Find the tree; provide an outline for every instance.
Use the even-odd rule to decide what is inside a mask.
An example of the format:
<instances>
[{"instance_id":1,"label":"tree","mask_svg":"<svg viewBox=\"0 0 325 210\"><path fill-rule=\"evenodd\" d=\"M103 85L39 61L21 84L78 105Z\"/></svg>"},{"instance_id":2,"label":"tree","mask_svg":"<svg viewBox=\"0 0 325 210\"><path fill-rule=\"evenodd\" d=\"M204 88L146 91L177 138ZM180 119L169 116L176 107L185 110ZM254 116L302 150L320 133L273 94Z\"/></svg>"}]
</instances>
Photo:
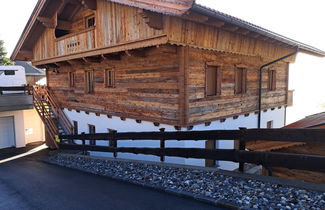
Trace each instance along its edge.
<instances>
[{"instance_id":1,"label":"tree","mask_svg":"<svg viewBox=\"0 0 325 210\"><path fill-rule=\"evenodd\" d=\"M6 57L7 53L5 50L4 43L4 41L2 40L0 40L0 65L13 65L13 63L10 59Z\"/></svg>"}]
</instances>

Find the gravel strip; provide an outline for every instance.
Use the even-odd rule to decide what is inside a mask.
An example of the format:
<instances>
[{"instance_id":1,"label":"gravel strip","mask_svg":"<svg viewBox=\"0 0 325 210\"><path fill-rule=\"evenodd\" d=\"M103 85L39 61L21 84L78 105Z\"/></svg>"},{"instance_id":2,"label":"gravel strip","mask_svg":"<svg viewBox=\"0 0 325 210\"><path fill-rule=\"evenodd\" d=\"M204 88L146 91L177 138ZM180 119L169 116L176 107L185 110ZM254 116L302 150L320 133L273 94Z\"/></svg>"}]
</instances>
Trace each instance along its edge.
<instances>
[{"instance_id":1,"label":"gravel strip","mask_svg":"<svg viewBox=\"0 0 325 210\"><path fill-rule=\"evenodd\" d=\"M325 193L301 189L283 185L236 177L221 174L217 171L210 171L184 167L185 168L158 164L154 164L129 161L121 161L112 159L100 158L95 158L87 156L70 155L60 154L49 157L47 161L51 163L117 179L126 180L133 183L152 187L173 192L178 192L181 194L203 200L205 199L216 204L224 203L244 209L310 209L325 210Z\"/></svg>"}]
</instances>

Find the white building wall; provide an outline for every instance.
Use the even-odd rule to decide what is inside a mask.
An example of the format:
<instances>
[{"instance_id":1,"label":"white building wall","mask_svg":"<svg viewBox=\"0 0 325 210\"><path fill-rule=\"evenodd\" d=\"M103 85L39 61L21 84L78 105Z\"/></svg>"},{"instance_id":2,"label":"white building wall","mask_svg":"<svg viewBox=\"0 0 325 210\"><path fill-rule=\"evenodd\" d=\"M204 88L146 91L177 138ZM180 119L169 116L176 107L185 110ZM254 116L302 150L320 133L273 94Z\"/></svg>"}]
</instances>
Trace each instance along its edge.
<instances>
[{"instance_id":1,"label":"white building wall","mask_svg":"<svg viewBox=\"0 0 325 210\"><path fill-rule=\"evenodd\" d=\"M44 131L43 127L42 122L35 110L22 110L18 111L12 111L0 112L0 117L14 117L15 142L15 146L18 148L26 146L26 144L39 141L44 141Z\"/></svg>"},{"instance_id":2,"label":"white building wall","mask_svg":"<svg viewBox=\"0 0 325 210\"><path fill-rule=\"evenodd\" d=\"M24 67L20 66L0 66L0 82L1 86L6 86L4 87L11 86L22 86L26 84L25 71ZM15 74L13 75L5 75L4 71L6 70L15 71Z\"/></svg>"},{"instance_id":3,"label":"white building wall","mask_svg":"<svg viewBox=\"0 0 325 210\"><path fill-rule=\"evenodd\" d=\"M117 117L108 118L106 115L97 116L93 113L86 114L84 111L79 113L74 110L70 111L65 108L65 112L70 120L78 122L78 132L80 133L84 132L89 133L88 126L90 124L96 126L96 133L104 133L108 132L108 129L113 129L119 132L134 132L157 131L162 128L165 128L165 131L176 131L173 126L162 124L156 126L151 122L142 121L142 123L138 123L133 119L127 119L124 121ZM192 127L194 131L205 130L226 130L237 129L240 127L253 128L257 128L257 114L252 113L248 116L241 115L237 119L227 118L225 122L216 121L212 122L209 127L202 124ZM284 127L285 107L280 107L273 110L267 110L267 112L262 112L262 123L261 121L262 128L266 128L267 121L273 121L273 128ZM166 141L165 143L166 147L176 147L199 148L205 148L205 141L178 141ZM118 147L160 147L160 141L131 141L118 141ZM174 157L166 157L165 161L169 163L187 164L189 165L204 166L206 162L202 159L195 159L189 158L189 159ZM139 155L124 153L118 153L118 158L134 159L141 160L160 161L160 158L152 155ZM221 169L233 170L238 168L238 163L236 163L225 161L219 161L218 163ZM234 141L219 140L218 143L218 148L227 149L234 149ZM112 157L113 155L108 153L92 152L91 155L108 156ZM107 145L108 141L99 141L97 145ZM186 127L181 129L185 131Z\"/></svg>"}]
</instances>

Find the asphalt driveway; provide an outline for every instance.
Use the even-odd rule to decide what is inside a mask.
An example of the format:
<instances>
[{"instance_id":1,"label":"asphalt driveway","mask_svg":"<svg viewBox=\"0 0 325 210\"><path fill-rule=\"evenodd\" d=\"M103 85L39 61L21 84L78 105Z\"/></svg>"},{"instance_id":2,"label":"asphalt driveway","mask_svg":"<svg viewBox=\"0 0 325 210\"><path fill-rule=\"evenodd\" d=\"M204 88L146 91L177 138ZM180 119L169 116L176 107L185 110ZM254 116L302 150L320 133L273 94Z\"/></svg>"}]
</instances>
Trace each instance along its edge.
<instances>
[{"instance_id":1,"label":"asphalt driveway","mask_svg":"<svg viewBox=\"0 0 325 210\"><path fill-rule=\"evenodd\" d=\"M0 164L0 209L27 210L42 209L61 209L89 209L136 210L175 209L183 210L219 209L213 206L193 200L179 197L165 193L122 182L107 178L45 163L41 160L48 154L48 150L44 150L35 154L12 161Z\"/></svg>"}]
</instances>

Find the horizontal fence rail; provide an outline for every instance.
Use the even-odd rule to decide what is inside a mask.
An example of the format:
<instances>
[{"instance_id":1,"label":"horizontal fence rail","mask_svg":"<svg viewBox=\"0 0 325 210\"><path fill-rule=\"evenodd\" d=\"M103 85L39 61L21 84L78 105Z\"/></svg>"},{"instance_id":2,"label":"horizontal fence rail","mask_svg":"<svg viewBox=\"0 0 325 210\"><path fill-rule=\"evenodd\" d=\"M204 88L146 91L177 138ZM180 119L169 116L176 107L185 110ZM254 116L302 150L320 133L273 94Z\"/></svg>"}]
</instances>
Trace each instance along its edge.
<instances>
[{"instance_id":1,"label":"horizontal fence rail","mask_svg":"<svg viewBox=\"0 0 325 210\"><path fill-rule=\"evenodd\" d=\"M325 156L315 155L269 152L245 151L245 142L258 140L296 142L303 142L307 143L314 142L325 142L325 129L243 129L241 130L223 130L201 131L167 132L140 132L118 133L102 133L92 134L70 135L64 135L60 136L60 148L64 149L75 150L89 151L110 152L114 153L115 158L117 152L138 154L153 155L162 157L167 156L172 156L186 158L195 158L211 160L218 160L240 162L240 169L242 172L244 163L250 163L264 166L265 167L280 167L321 172L325 172ZM119 140L147 140L158 141L177 140L181 141L188 140L239 140L241 144L239 150L233 149L210 149L188 148L167 148L160 146L160 148L119 147L116 146ZM113 142L112 146L106 146L86 145L87 140L104 140ZM83 145L73 144L69 144L67 140L81 140Z\"/></svg>"},{"instance_id":2,"label":"horizontal fence rail","mask_svg":"<svg viewBox=\"0 0 325 210\"><path fill-rule=\"evenodd\" d=\"M61 139L75 139L100 140L110 140L114 139L121 140L157 140L159 139L170 140L233 140L254 141L258 140L273 141L300 142L325 142L325 129L245 129L241 130L222 130L200 131L193 131L171 132L139 132L117 133L102 133L92 134L70 135L65 135L61 136Z\"/></svg>"}]
</instances>

